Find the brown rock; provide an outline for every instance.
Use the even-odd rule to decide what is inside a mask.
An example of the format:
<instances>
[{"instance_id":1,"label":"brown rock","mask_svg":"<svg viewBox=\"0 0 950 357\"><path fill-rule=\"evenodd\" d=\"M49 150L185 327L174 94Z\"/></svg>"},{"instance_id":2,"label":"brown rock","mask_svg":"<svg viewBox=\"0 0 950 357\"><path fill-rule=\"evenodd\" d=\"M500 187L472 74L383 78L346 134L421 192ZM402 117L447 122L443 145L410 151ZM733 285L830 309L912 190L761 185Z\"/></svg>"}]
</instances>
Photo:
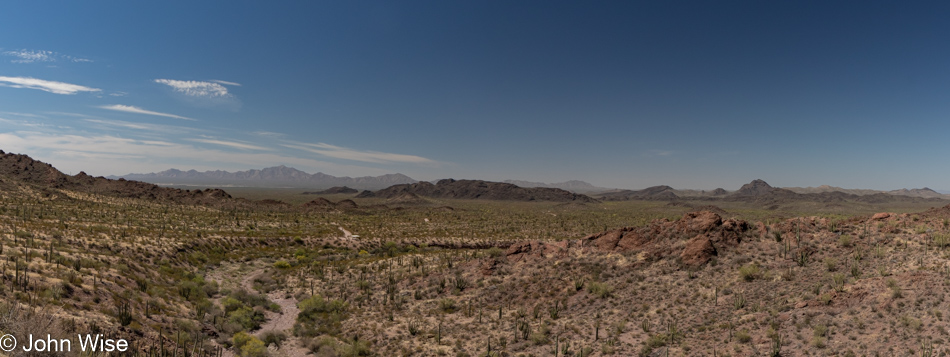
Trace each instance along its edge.
<instances>
[{"instance_id":1,"label":"brown rock","mask_svg":"<svg viewBox=\"0 0 950 357\"><path fill-rule=\"evenodd\" d=\"M528 241L526 242L520 242L512 244L506 251L506 256L510 262L517 262L523 260L530 255L536 255L541 256L543 243L536 241Z\"/></svg>"},{"instance_id":2,"label":"brown rock","mask_svg":"<svg viewBox=\"0 0 950 357\"><path fill-rule=\"evenodd\" d=\"M891 217L891 214L886 212L880 212L882 213L877 213L872 216L871 219L872 220L883 220L887 219Z\"/></svg>"},{"instance_id":3,"label":"brown rock","mask_svg":"<svg viewBox=\"0 0 950 357\"><path fill-rule=\"evenodd\" d=\"M708 262L713 256L717 255L717 252L710 239L704 235L699 235L690 240L687 244L680 257L683 264L694 266L700 266Z\"/></svg>"},{"instance_id":4,"label":"brown rock","mask_svg":"<svg viewBox=\"0 0 950 357\"><path fill-rule=\"evenodd\" d=\"M766 236L768 231L766 226L763 222L759 221L761 222L757 222L756 226L760 237L764 237Z\"/></svg>"},{"instance_id":5,"label":"brown rock","mask_svg":"<svg viewBox=\"0 0 950 357\"><path fill-rule=\"evenodd\" d=\"M623 231L619 229L615 230L611 230L601 234L590 242L598 249L604 251L611 251L616 248L621 239L623 235Z\"/></svg>"},{"instance_id":6,"label":"brown rock","mask_svg":"<svg viewBox=\"0 0 950 357\"><path fill-rule=\"evenodd\" d=\"M705 232L714 229L722 224L722 219L718 214L708 211L701 211L697 212L692 212L686 213L680 221L680 229L696 232Z\"/></svg>"},{"instance_id":7,"label":"brown rock","mask_svg":"<svg viewBox=\"0 0 950 357\"><path fill-rule=\"evenodd\" d=\"M626 232L618 243L618 247L620 251L630 251L640 249L647 245L651 240L649 233L645 234L641 234L635 231Z\"/></svg>"},{"instance_id":8,"label":"brown rock","mask_svg":"<svg viewBox=\"0 0 950 357\"><path fill-rule=\"evenodd\" d=\"M730 219L722 223L721 228L721 235L714 240L718 243L724 243L733 246L740 245L743 234L750 229L750 225L746 221Z\"/></svg>"},{"instance_id":9,"label":"brown rock","mask_svg":"<svg viewBox=\"0 0 950 357\"><path fill-rule=\"evenodd\" d=\"M479 265L479 272L484 276L490 276L495 272L497 268L500 263L497 259L493 258L486 258L481 261Z\"/></svg>"}]
</instances>

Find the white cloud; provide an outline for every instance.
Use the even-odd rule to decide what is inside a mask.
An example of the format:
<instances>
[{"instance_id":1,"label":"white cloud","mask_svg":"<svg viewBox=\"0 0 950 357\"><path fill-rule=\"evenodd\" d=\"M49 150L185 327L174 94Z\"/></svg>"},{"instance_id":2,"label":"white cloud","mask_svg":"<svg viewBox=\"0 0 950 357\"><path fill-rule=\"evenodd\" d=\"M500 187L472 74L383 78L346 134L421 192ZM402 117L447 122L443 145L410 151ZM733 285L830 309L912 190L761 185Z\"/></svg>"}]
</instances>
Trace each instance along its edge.
<instances>
[{"instance_id":1,"label":"white cloud","mask_svg":"<svg viewBox=\"0 0 950 357\"><path fill-rule=\"evenodd\" d=\"M0 76L0 86L19 88L36 89L58 94L72 95L81 92L100 92L100 89L92 88L79 85L61 82L51 81L27 77L12 77Z\"/></svg>"},{"instance_id":2,"label":"white cloud","mask_svg":"<svg viewBox=\"0 0 950 357\"><path fill-rule=\"evenodd\" d=\"M116 111L127 112L131 113L142 114L165 117L194 121L197 120L190 118L186 117L172 114L157 112L143 109L138 107L133 106L114 104L116 105L107 105L99 106L98 108Z\"/></svg>"},{"instance_id":3,"label":"white cloud","mask_svg":"<svg viewBox=\"0 0 950 357\"><path fill-rule=\"evenodd\" d=\"M324 143L311 144L309 143L296 143L292 145L289 144L281 145L286 147L293 148L310 152L329 157L350 160L374 163L400 163L431 164L436 162L420 156L370 151L363 151L341 147Z\"/></svg>"},{"instance_id":4,"label":"white cloud","mask_svg":"<svg viewBox=\"0 0 950 357\"><path fill-rule=\"evenodd\" d=\"M4 55L16 58L10 61L13 63L19 63L23 64L27 63L44 62L55 62L59 60L64 60L72 62L93 62L92 60L60 54L52 51L20 49L22 50L9 51L1 52Z\"/></svg>"},{"instance_id":5,"label":"white cloud","mask_svg":"<svg viewBox=\"0 0 950 357\"><path fill-rule=\"evenodd\" d=\"M188 81L164 79L155 79L154 82L167 85L171 87L176 91L192 97L219 98L226 98L231 97L226 87L218 83L199 81Z\"/></svg>"},{"instance_id":6,"label":"white cloud","mask_svg":"<svg viewBox=\"0 0 950 357\"><path fill-rule=\"evenodd\" d=\"M239 83L234 82L219 80L211 80L211 82L213 82L225 85L234 86L243 86Z\"/></svg>"},{"instance_id":7,"label":"white cloud","mask_svg":"<svg viewBox=\"0 0 950 357\"><path fill-rule=\"evenodd\" d=\"M15 51L6 51L2 54L18 58L11 61L11 62L16 63L51 62L53 62L55 53L48 51L26 50L19 50Z\"/></svg>"},{"instance_id":8,"label":"white cloud","mask_svg":"<svg viewBox=\"0 0 950 357\"><path fill-rule=\"evenodd\" d=\"M241 149L260 150L270 151L271 149L259 146L238 142L232 141L228 141L212 139L204 139L191 138L185 139L190 141L224 146Z\"/></svg>"}]
</instances>

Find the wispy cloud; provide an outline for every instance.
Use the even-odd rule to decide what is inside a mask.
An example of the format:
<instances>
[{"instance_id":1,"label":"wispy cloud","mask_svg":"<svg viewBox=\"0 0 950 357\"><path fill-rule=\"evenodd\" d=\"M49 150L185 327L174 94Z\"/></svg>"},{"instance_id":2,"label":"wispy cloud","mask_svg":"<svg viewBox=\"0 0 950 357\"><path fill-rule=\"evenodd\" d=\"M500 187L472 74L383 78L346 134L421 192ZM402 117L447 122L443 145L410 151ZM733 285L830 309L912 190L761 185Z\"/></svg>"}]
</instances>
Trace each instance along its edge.
<instances>
[{"instance_id":1,"label":"wispy cloud","mask_svg":"<svg viewBox=\"0 0 950 357\"><path fill-rule=\"evenodd\" d=\"M40 115L29 113L9 112L0 112L0 114L15 116L19 117L38 118L44 118L46 117Z\"/></svg>"},{"instance_id":2,"label":"wispy cloud","mask_svg":"<svg viewBox=\"0 0 950 357\"><path fill-rule=\"evenodd\" d=\"M47 131L16 131L0 133L0 140L5 151L29 154L35 158L49 162L62 171L75 173L81 170L101 175L112 174L125 174L131 172L155 172L170 168L221 169L243 169L268 167L283 164L312 172L318 171L350 175L381 175L389 172L383 169L341 164L299 157L282 155L272 152L252 152L209 149L198 146L161 140L142 140L102 134L58 134Z\"/></svg>"},{"instance_id":3,"label":"wispy cloud","mask_svg":"<svg viewBox=\"0 0 950 357\"><path fill-rule=\"evenodd\" d=\"M10 62L17 63L49 62L54 62L54 53L50 51L32 50L18 50L14 51L6 51L2 53L7 56L15 57L15 59Z\"/></svg>"},{"instance_id":4,"label":"wispy cloud","mask_svg":"<svg viewBox=\"0 0 950 357\"><path fill-rule=\"evenodd\" d=\"M308 143L296 143L292 144L283 144L282 146L306 151L329 157L357 161L375 163L403 163L426 164L437 163L433 160L419 156L371 151L365 151L347 148L324 143L318 143L314 144Z\"/></svg>"},{"instance_id":5,"label":"wispy cloud","mask_svg":"<svg viewBox=\"0 0 950 357\"><path fill-rule=\"evenodd\" d=\"M286 136L285 134L273 132L263 131L256 131L251 133L260 136L271 138L280 138Z\"/></svg>"},{"instance_id":6,"label":"wispy cloud","mask_svg":"<svg viewBox=\"0 0 950 357\"><path fill-rule=\"evenodd\" d=\"M116 104L114 105L107 105L99 106L98 108L116 111L157 116L186 120L195 121L196 119L186 117L177 115L147 110L138 107L125 105Z\"/></svg>"},{"instance_id":7,"label":"wispy cloud","mask_svg":"<svg viewBox=\"0 0 950 357\"><path fill-rule=\"evenodd\" d=\"M115 120L95 119L89 118L91 119L83 119L83 121L95 124L104 127L108 127L124 129L130 129L151 132L174 134L180 134L199 131L196 129L186 127L134 122Z\"/></svg>"},{"instance_id":8,"label":"wispy cloud","mask_svg":"<svg viewBox=\"0 0 950 357\"><path fill-rule=\"evenodd\" d=\"M22 88L42 90L52 93L70 95L82 92L99 92L102 90L94 88L73 84L39 79L27 77L14 77L0 76L0 86L16 88Z\"/></svg>"},{"instance_id":9,"label":"wispy cloud","mask_svg":"<svg viewBox=\"0 0 950 357\"><path fill-rule=\"evenodd\" d=\"M269 151L273 149L271 149L259 146L233 141L229 141L213 139L206 139L190 138L185 140L202 143L218 145L235 148L243 149Z\"/></svg>"},{"instance_id":10,"label":"wispy cloud","mask_svg":"<svg viewBox=\"0 0 950 357\"><path fill-rule=\"evenodd\" d=\"M11 63L19 63L23 64L27 63L44 62L55 62L59 61L78 62L92 62L92 60L66 55L51 51L22 49L18 50L1 52L4 56L14 57Z\"/></svg>"},{"instance_id":11,"label":"wispy cloud","mask_svg":"<svg viewBox=\"0 0 950 357\"><path fill-rule=\"evenodd\" d=\"M193 97L216 98L227 98L231 96L226 87L218 83L201 81L189 81L165 79L154 79L156 83L164 84L169 86L177 92Z\"/></svg>"},{"instance_id":12,"label":"wispy cloud","mask_svg":"<svg viewBox=\"0 0 950 357\"><path fill-rule=\"evenodd\" d=\"M211 82L213 82L225 85L232 86L243 86L239 83L221 80L211 80Z\"/></svg>"},{"instance_id":13,"label":"wispy cloud","mask_svg":"<svg viewBox=\"0 0 950 357\"><path fill-rule=\"evenodd\" d=\"M659 150L653 149L655 150L650 150L645 154L643 155L648 156L663 156L661 157L671 156L675 153L674 152L669 150Z\"/></svg>"}]
</instances>

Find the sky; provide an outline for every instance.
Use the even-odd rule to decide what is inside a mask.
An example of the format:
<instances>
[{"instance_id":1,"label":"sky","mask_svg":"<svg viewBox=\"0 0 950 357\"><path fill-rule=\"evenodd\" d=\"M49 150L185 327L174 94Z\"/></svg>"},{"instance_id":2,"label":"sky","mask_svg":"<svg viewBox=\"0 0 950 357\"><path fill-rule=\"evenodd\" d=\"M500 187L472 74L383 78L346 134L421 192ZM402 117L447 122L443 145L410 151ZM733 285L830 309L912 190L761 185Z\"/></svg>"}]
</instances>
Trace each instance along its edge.
<instances>
[{"instance_id":1,"label":"sky","mask_svg":"<svg viewBox=\"0 0 950 357\"><path fill-rule=\"evenodd\" d=\"M812 1L542 1L169 1L165 2L81 1L8 2L0 6L0 150L26 154L72 174L115 175L161 171L166 169L245 170L282 165L339 176L377 175L398 172L422 181L444 178L555 182L580 179L598 186L637 189L657 185L699 189L736 188L756 178L781 187L830 185L851 188L889 189L923 187L950 189L950 139L950 6L944 2Z\"/></svg>"}]
</instances>

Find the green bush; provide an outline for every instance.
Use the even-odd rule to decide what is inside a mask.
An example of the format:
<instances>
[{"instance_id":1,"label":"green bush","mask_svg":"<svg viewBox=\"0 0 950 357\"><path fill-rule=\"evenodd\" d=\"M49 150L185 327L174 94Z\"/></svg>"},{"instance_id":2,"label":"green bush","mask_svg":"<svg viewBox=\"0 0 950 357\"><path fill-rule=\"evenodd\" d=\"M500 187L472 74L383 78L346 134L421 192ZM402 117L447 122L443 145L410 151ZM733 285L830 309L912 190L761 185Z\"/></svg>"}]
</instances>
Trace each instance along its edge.
<instances>
[{"instance_id":1,"label":"green bush","mask_svg":"<svg viewBox=\"0 0 950 357\"><path fill-rule=\"evenodd\" d=\"M238 325L247 330L254 330L260 328L260 326L266 319L263 314L247 306L243 306L236 310L235 310L228 314L228 321Z\"/></svg>"},{"instance_id":2,"label":"green bush","mask_svg":"<svg viewBox=\"0 0 950 357\"><path fill-rule=\"evenodd\" d=\"M255 339L255 337L243 331L237 333L232 336L232 343L236 350L240 350L246 343L252 339Z\"/></svg>"},{"instance_id":3,"label":"green bush","mask_svg":"<svg viewBox=\"0 0 950 357\"><path fill-rule=\"evenodd\" d=\"M264 357L268 355L266 346L262 341L252 336L250 340L240 348L240 353L241 357Z\"/></svg>"},{"instance_id":4,"label":"green bush","mask_svg":"<svg viewBox=\"0 0 950 357\"><path fill-rule=\"evenodd\" d=\"M284 260L279 260L275 262L273 266L278 269L287 269L291 268L291 264L288 262Z\"/></svg>"}]
</instances>

